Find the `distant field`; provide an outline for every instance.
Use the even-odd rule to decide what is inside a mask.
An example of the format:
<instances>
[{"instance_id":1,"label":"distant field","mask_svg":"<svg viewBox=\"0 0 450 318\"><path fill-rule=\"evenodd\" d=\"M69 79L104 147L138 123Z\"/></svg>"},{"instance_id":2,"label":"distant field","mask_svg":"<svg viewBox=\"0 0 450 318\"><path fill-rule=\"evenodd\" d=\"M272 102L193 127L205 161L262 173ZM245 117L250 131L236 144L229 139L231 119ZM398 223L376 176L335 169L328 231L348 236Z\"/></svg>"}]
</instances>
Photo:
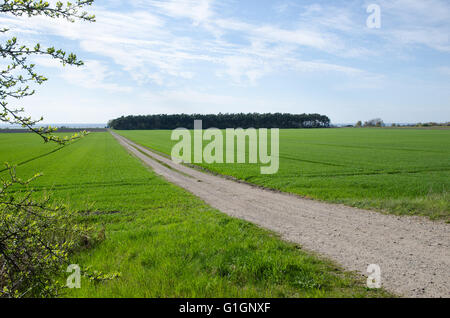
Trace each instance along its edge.
<instances>
[{"instance_id":1,"label":"distant field","mask_svg":"<svg viewBox=\"0 0 450 318\"><path fill-rule=\"evenodd\" d=\"M217 173L228 175L259 185L312 198L364 208L369 208L397 214L418 215L426 215L433 219L449 219L450 203L449 195L450 181L450 130L390 129L322 129L280 130L280 171L275 175L260 175L259 165L243 164L201 164L201 166ZM117 131L122 135L147 147L169 154L175 142L170 140L171 131Z\"/></svg>"},{"instance_id":2,"label":"distant field","mask_svg":"<svg viewBox=\"0 0 450 318\"><path fill-rule=\"evenodd\" d=\"M62 149L52 144L43 144L39 137L31 134L0 134L0 162L24 163L17 168L18 175L25 178L42 171L45 175L33 183L37 196L52 189L53 199L66 201L73 210L80 211L80 220L106 229L106 240L93 248L72 256L71 263L108 273L119 272L123 275L119 278L105 283L94 283L83 278L81 290L71 290L67 296L80 297L353 297L385 296L384 291L370 291L355 277L289 243L284 242L274 235L247 222L231 218L213 209L189 193L159 178L123 149L109 133L94 133ZM0 178L6 177L3 171Z\"/></svg>"}]
</instances>

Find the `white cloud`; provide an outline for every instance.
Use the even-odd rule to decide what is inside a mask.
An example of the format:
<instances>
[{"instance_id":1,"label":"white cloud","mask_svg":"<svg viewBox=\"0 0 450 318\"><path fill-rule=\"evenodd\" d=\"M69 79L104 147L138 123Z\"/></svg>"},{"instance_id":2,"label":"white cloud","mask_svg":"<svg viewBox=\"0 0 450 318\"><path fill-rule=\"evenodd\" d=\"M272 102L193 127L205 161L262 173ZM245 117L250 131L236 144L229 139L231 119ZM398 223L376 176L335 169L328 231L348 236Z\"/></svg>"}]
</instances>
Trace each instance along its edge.
<instances>
[{"instance_id":1,"label":"white cloud","mask_svg":"<svg viewBox=\"0 0 450 318\"><path fill-rule=\"evenodd\" d=\"M214 24L223 29L242 32L249 38L256 39L264 42L282 44L291 44L325 50L334 46L337 39L328 34L321 33L306 29L287 30L271 25L254 25L231 19L217 19Z\"/></svg>"},{"instance_id":2,"label":"white cloud","mask_svg":"<svg viewBox=\"0 0 450 318\"><path fill-rule=\"evenodd\" d=\"M157 8L163 13L171 17L178 18L188 18L192 20L194 25L198 25L203 22L208 20L213 14L212 7L211 9L212 0L171 0L167 1L150 1L149 3L153 6Z\"/></svg>"},{"instance_id":3,"label":"white cloud","mask_svg":"<svg viewBox=\"0 0 450 318\"><path fill-rule=\"evenodd\" d=\"M265 99L233 96L222 94L216 94L199 90L185 89L179 89L175 90L166 90L159 92L146 92L140 95L141 101L141 106L135 106L129 113L138 114L175 113L184 113L188 107L190 113L214 113L213 109L226 109L226 112L242 112L245 106L245 111L252 112L259 112L270 111L274 104L273 101ZM280 108L282 103L278 101Z\"/></svg>"},{"instance_id":4,"label":"white cloud","mask_svg":"<svg viewBox=\"0 0 450 318\"><path fill-rule=\"evenodd\" d=\"M353 83L357 77L360 87L374 87L382 76L364 70L350 59L363 58L389 52L388 45L424 45L440 51L449 52L448 32L443 32L450 19L449 5L441 0L389 0L381 0L383 21L391 19L396 22L393 27L386 23L378 34L369 32L365 26L365 12L363 3L359 2L361 10L355 9L354 3L335 5L314 4L301 6L297 3L286 2L277 8L281 14L287 10L298 10L298 20L288 28L264 21L250 23L242 18L224 17L217 8L217 2L210 0L137 0L130 2L128 11L114 11L109 8L119 5L121 1L116 0L107 7L94 7L93 12L97 17L97 23L68 23L62 20L50 20L44 17L26 18L0 17L0 24L11 26L11 32L22 35L28 39L45 34L76 41L83 51L94 55L87 63L87 67L62 73L64 78L83 87L94 87L106 90L130 91L130 87L122 87L119 74L110 70L118 67L139 85L151 82L164 87L188 83L198 75L196 66L202 63L211 68L211 73L239 85L257 85L260 79L274 72L286 72L337 73L349 78ZM366 46L364 39L373 35L380 40L387 39L390 44L383 42L377 48ZM241 37L242 41L232 41L235 36Z\"/></svg>"},{"instance_id":5,"label":"white cloud","mask_svg":"<svg viewBox=\"0 0 450 318\"><path fill-rule=\"evenodd\" d=\"M88 60L84 61L84 66L76 67L67 66L63 68L60 63L49 58L39 57L33 58L33 62L41 66L53 68L57 68L59 77L67 81L68 83L89 89L102 89L107 91L120 92L130 92L134 89L128 86L117 84L119 83L111 83L108 79L114 78L113 74L105 64L100 61L94 60Z\"/></svg>"},{"instance_id":6,"label":"white cloud","mask_svg":"<svg viewBox=\"0 0 450 318\"><path fill-rule=\"evenodd\" d=\"M440 30L433 28L411 28L407 29L394 30L391 34L399 44L404 45L424 45L439 51L450 52L450 46L449 35L444 33Z\"/></svg>"},{"instance_id":7,"label":"white cloud","mask_svg":"<svg viewBox=\"0 0 450 318\"><path fill-rule=\"evenodd\" d=\"M223 59L223 63L227 68L224 70L217 71L217 75L221 77L227 76L236 84L242 85L248 83L255 85L258 79L271 71L271 67L264 60L257 58L253 58L246 56L242 56L237 55L233 56L228 56Z\"/></svg>"},{"instance_id":8,"label":"white cloud","mask_svg":"<svg viewBox=\"0 0 450 318\"><path fill-rule=\"evenodd\" d=\"M134 89L132 87L120 85L119 83L111 83L106 80L112 77L112 75L108 67L99 61L93 60L86 60L84 66L68 70L67 70L61 74L61 77L65 79L68 83L73 83L82 87L90 89L103 89L108 91L117 92L130 92Z\"/></svg>"},{"instance_id":9,"label":"white cloud","mask_svg":"<svg viewBox=\"0 0 450 318\"><path fill-rule=\"evenodd\" d=\"M212 0L171 0L167 1L133 1L131 10L127 12L113 12L104 7L97 7L94 11L97 17L97 23L79 23L71 24L61 20L50 20L44 17L29 18L0 18L0 23L12 25L15 33L31 33L35 30L77 41L84 51L108 58L125 71L139 84L151 81L159 85L168 85L177 80L190 80L196 76L194 64L207 62L216 65L215 74L223 77L227 76L235 83L241 85L249 84L256 85L259 79L269 74L275 69L283 68L293 61L303 66L316 61L308 61L298 56L296 51L305 48L323 52L354 56L367 53L364 49L347 49L339 37L331 32L305 27L312 14L325 11L320 6L310 6L304 12L302 23L298 28L287 29L269 24L256 25L238 20L219 18L219 13L214 11L214 4ZM190 36L182 32L170 23L174 19L185 18L192 21ZM235 44L223 39L228 32L237 32L247 39L248 43ZM332 20L330 14L326 12L329 25L349 25L350 17L339 18L346 23L338 23ZM94 64L97 74L107 74L106 63L101 66ZM348 69L336 65L332 70L349 75ZM330 67L307 67L316 71L330 70ZM105 81L103 76L89 78ZM103 88L114 87L110 85L98 85ZM73 74L71 80L80 76Z\"/></svg>"},{"instance_id":10,"label":"white cloud","mask_svg":"<svg viewBox=\"0 0 450 318\"><path fill-rule=\"evenodd\" d=\"M400 46L422 45L439 51L450 52L450 40L449 36L450 30L450 5L448 1L442 0L381 0L380 2L383 21L387 21L382 29L386 29L383 35L392 42Z\"/></svg>"}]
</instances>

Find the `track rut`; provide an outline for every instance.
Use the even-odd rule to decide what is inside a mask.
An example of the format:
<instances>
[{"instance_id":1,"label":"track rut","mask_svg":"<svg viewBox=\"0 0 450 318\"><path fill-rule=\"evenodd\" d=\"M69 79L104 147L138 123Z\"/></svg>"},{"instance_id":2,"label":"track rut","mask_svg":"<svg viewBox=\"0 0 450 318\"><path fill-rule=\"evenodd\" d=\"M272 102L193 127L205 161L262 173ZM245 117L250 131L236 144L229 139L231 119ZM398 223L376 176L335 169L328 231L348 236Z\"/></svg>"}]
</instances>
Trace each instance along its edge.
<instances>
[{"instance_id":1,"label":"track rut","mask_svg":"<svg viewBox=\"0 0 450 318\"><path fill-rule=\"evenodd\" d=\"M333 260L348 270L367 275L366 271L369 264L378 264L381 269L382 284L384 288L400 296L409 297L450 297L450 225L443 222L434 222L421 217L400 217L334 204L305 199L298 196L268 190L213 175L182 165L176 164L169 159L131 141L115 133L111 132L121 145L167 180L189 191L213 207L233 217L243 219L280 234L283 239L300 244L306 249L316 252Z\"/></svg>"}]
</instances>

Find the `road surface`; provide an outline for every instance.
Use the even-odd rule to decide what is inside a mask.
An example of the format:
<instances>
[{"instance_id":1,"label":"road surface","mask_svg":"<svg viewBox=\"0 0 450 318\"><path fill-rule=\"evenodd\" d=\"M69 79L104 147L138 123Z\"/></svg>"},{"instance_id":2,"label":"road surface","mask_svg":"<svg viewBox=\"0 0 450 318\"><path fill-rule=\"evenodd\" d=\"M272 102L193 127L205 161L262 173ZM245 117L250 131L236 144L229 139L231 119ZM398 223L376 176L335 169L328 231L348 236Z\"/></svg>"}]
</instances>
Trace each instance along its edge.
<instances>
[{"instance_id":1,"label":"road surface","mask_svg":"<svg viewBox=\"0 0 450 318\"><path fill-rule=\"evenodd\" d=\"M450 297L450 225L443 222L434 222L421 217L400 217L339 205L304 199L298 196L276 192L210 174L182 165L176 164L168 158L137 144L111 131L116 139L130 152L167 180L189 191L213 207L233 217L243 219L280 234L283 239L300 244L304 248L321 254L341 265L345 269L367 275L368 264L380 265L383 288L403 297Z\"/></svg>"}]
</instances>

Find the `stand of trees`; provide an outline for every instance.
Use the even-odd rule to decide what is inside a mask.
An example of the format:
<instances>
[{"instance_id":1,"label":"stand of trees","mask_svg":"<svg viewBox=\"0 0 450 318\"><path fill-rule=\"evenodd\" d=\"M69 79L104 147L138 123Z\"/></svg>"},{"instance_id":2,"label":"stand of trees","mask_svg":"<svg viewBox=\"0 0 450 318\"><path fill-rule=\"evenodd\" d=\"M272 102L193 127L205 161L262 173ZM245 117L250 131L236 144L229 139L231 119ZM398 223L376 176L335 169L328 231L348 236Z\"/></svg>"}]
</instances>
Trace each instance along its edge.
<instances>
[{"instance_id":1,"label":"stand of trees","mask_svg":"<svg viewBox=\"0 0 450 318\"><path fill-rule=\"evenodd\" d=\"M252 113L246 114L242 113L236 114L222 114L220 113L216 115L188 114L164 115L166 114L139 116L132 116L122 117L109 121L108 127L120 130L166 130L179 128L181 127L189 129L194 129L194 120L202 120L204 129L213 127L221 129L232 128L307 128L326 128L330 127L330 119L326 116L318 114L306 114L268 113L264 114Z\"/></svg>"},{"instance_id":2,"label":"stand of trees","mask_svg":"<svg viewBox=\"0 0 450 318\"><path fill-rule=\"evenodd\" d=\"M364 123L364 127L384 127L385 125L382 119L378 118L377 118L375 119L374 119L367 121Z\"/></svg>"},{"instance_id":3,"label":"stand of trees","mask_svg":"<svg viewBox=\"0 0 450 318\"><path fill-rule=\"evenodd\" d=\"M364 126L361 121L358 121L354 127L360 128L361 127L384 127L385 125L385 124L382 119L378 118L374 119L372 119L364 122Z\"/></svg>"}]
</instances>

